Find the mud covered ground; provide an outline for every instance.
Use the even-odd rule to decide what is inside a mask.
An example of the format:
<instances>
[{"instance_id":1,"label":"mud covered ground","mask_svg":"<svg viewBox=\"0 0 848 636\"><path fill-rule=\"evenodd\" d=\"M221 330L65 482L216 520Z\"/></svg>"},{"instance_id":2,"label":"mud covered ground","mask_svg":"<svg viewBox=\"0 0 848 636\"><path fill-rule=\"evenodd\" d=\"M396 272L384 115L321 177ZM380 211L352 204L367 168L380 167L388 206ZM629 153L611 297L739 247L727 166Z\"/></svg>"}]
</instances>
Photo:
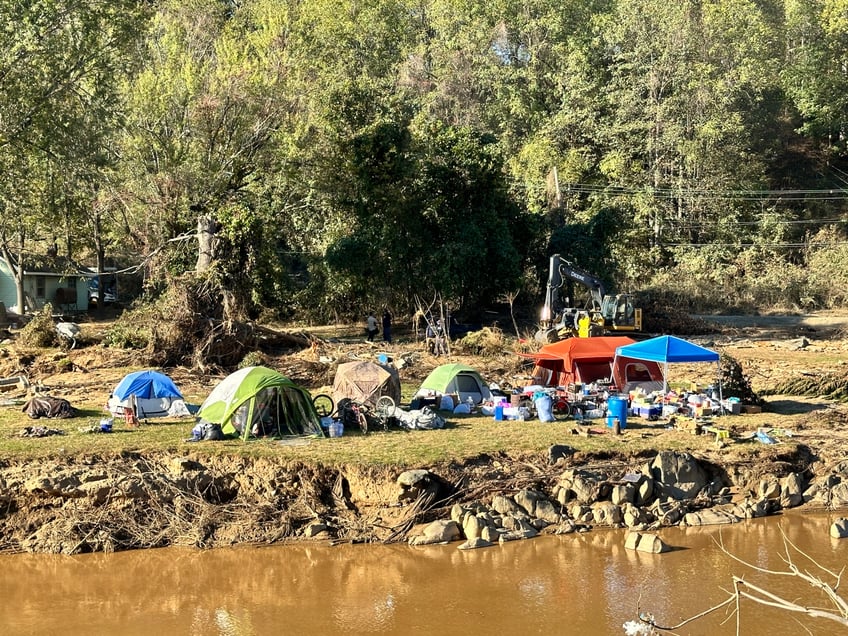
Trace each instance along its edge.
<instances>
[{"instance_id":1,"label":"mud covered ground","mask_svg":"<svg viewBox=\"0 0 848 636\"><path fill-rule=\"evenodd\" d=\"M550 489L564 470L575 467L614 468L623 474L637 469L651 457L642 447L634 453L596 451L575 454L553 466L545 450L535 453L499 453L426 466L450 487L451 498L423 507L406 499L396 480L402 471L421 467L402 464L380 467L349 465L332 467L281 460L222 455L194 455L189 449L176 452L142 452L41 458L34 462L18 455L0 458L0 550L66 553L104 551L173 545L213 546L309 539L337 541L404 541L415 526L443 516L454 503L490 500L494 494L510 494L524 488ZM794 432L783 443L737 454L719 444L704 443L676 430L659 428L653 433L657 447L685 448L690 442L694 453L718 475L729 476L736 490L754 489L762 474L823 473L846 459L848 407L815 394L785 395L774 392L790 377L830 377L845 377L848 357L848 336L841 316L830 321L757 324L755 318L722 325L690 339L733 356L742 365L755 391L765 394L764 413L730 418L741 431L766 426ZM8 347L0 359L0 377L26 376L33 386L61 387L62 395L77 405L96 408L125 373L139 366L132 352L92 345L69 351L20 352ZM315 392L330 386L335 362L353 357L370 358L383 351L402 363L401 376L405 386L415 386L437 365L446 361L426 354L421 343L407 337L392 345L364 343L356 330L313 330L314 346L265 359L265 363ZM503 387L523 386L530 372L510 347L488 356L452 355L451 360L469 364ZM180 368L167 370L190 401L199 402L221 377ZM701 380L696 369L678 368L674 379Z\"/></svg>"}]
</instances>

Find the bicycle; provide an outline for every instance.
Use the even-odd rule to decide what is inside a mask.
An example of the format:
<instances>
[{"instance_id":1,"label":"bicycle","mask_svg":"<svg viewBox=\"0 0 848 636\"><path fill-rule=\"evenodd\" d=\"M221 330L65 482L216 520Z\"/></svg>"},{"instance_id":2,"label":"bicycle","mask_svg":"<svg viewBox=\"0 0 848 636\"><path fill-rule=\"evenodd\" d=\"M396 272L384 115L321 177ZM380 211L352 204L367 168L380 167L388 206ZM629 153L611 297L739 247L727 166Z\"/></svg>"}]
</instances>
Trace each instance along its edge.
<instances>
[{"instance_id":1,"label":"bicycle","mask_svg":"<svg viewBox=\"0 0 848 636\"><path fill-rule=\"evenodd\" d=\"M375 413L381 424L384 431L387 431L392 421L395 417L395 402L390 396L384 395L377 399L375 407Z\"/></svg>"},{"instance_id":2,"label":"bicycle","mask_svg":"<svg viewBox=\"0 0 848 636\"><path fill-rule=\"evenodd\" d=\"M346 428L358 426L363 434L367 434L369 426L369 408L366 404L357 402L353 400L345 399L339 401L338 408L338 414L343 423Z\"/></svg>"}]
</instances>

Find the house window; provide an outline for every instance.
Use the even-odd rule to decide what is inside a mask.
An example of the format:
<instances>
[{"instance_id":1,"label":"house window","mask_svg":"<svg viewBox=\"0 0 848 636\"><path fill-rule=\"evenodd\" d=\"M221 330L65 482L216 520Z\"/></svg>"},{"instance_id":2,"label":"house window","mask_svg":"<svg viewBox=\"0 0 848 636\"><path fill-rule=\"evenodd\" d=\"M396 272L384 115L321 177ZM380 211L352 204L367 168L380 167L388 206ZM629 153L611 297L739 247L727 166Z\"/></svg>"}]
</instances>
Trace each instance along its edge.
<instances>
[{"instance_id":1,"label":"house window","mask_svg":"<svg viewBox=\"0 0 848 636\"><path fill-rule=\"evenodd\" d=\"M36 276L36 298L40 299L44 299L46 296L46 276Z\"/></svg>"}]
</instances>

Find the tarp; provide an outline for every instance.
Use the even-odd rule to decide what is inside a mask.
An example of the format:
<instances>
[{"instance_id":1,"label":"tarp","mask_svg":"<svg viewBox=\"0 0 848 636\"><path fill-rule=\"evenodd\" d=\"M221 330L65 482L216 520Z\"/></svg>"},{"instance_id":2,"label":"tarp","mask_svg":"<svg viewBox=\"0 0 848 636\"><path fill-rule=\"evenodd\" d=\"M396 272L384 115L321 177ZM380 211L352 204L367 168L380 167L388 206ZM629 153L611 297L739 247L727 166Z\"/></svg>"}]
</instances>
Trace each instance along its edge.
<instances>
[{"instance_id":1,"label":"tarp","mask_svg":"<svg viewBox=\"0 0 848 636\"><path fill-rule=\"evenodd\" d=\"M621 359L621 372L615 374L613 369L617 347L636 343L633 339L623 336L602 336L587 338L569 338L544 346L537 353L519 355L533 359L536 365L534 370L532 383L544 386L566 386L571 383L589 383L606 380L612 380L618 375L617 383L626 381L629 374L642 380L662 381L662 372L657 364L644 363L630 359Z\"/></svg>"},{"instance_id":2,"label":"tarp","mask_svg":"<svg viewBox=\"0 0 848 636\"><path fill-rule=\"evenodd\" d=\"M136 418L142 419L154 417L164 417L170 415L181 415L188 414L188 410L184 402L183 396L171 378L163 373L152 370L143 370L127 374L116 386L112 392L107 403L107 409L115 416L120 417L124 415L127 408L134 404Z\"/></svg>"},{"instance_id":3,"label":"tarp","mask_svg":"<svg viewBox=\"0 0 848 636\"><path fill-rule=\"evenodd\" d=\"M391 397L396 405L400 403L401 393L401 385L398 372L395 367L367 361L355 361L341 364L337 367L333 384L333 398L336 404L345 398L376 407L377 398L385 395Z\"/></svg>"},{"instance_id":4,"label":"tarp","mask_svg":"<svg viewBox=\"0 0 848 636\"><path fill-rule=\"evenodd\" d=\"M470 396L476 405L491 398L491 392L477 370L469 366L457 363L439 365L434 369L421 384L416 396L422 396L457 395L460 402L465 402Z\"/></svg>"},{"instance_id":5,"label":"tarp","mask_svg":"<svg viewBox=\"0 0 848 636\"><path fill-rule=\"evenodd\" d=\"M668 391L668 365L675 363L719 362L720 358L719 353L675 336L665 335L621 347L616 348L616 356L655 362L663 365L663 391Z\"/></svg>"},{"instance_id":6,"label":"tarp","mask_svg":"<svg viewBox=\"0 0 848 636\"><path fill-rule=\"evenodd\" d=\"M257 366L242 368L223 379L212 391L201 406L197 415L200 420L220 424L224 434L231 435L236 434L246 440L249 436L284 435L323 435L319 417L313 405L310 392L299 386L278 372L265 367Z\"/></svg>"}]
</instances>

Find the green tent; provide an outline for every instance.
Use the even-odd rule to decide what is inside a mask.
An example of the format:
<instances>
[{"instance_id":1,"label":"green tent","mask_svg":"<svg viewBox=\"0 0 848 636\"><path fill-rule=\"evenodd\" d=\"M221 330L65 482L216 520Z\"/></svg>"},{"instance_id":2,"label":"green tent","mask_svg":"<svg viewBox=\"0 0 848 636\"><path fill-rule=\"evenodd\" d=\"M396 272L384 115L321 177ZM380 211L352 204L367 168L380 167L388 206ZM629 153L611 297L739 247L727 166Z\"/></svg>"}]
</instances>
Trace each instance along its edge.
<instances>
[{"instance_id":1,"label":"green tent","mask_svg":"<svg viewBox=\"0 0 848 636\"><path fill-rule=\"evenodd\" d=\"M251 436L300 435L323 435L319 417L313 405L310 393L276 371L265 367L258 366L243 368L229 375L216 386L201 406L197 415L200 420L220 424L225 435L237 435L246 440Z\"/></svg>"},{"instance_id":2,"label":"green tent","mask_svg":"<svg viewBox=\"0 0 848 636\"><path fill-rule=\"evenodd\" d=\"M427 397L437 395L453 394L458 396L460 402L464 402L470 396L476 405L491 398L491 392L478 372L471 367L457 363L440 365L434 369L422 383L415 397Z\"/></svg>"}]
</instances>

